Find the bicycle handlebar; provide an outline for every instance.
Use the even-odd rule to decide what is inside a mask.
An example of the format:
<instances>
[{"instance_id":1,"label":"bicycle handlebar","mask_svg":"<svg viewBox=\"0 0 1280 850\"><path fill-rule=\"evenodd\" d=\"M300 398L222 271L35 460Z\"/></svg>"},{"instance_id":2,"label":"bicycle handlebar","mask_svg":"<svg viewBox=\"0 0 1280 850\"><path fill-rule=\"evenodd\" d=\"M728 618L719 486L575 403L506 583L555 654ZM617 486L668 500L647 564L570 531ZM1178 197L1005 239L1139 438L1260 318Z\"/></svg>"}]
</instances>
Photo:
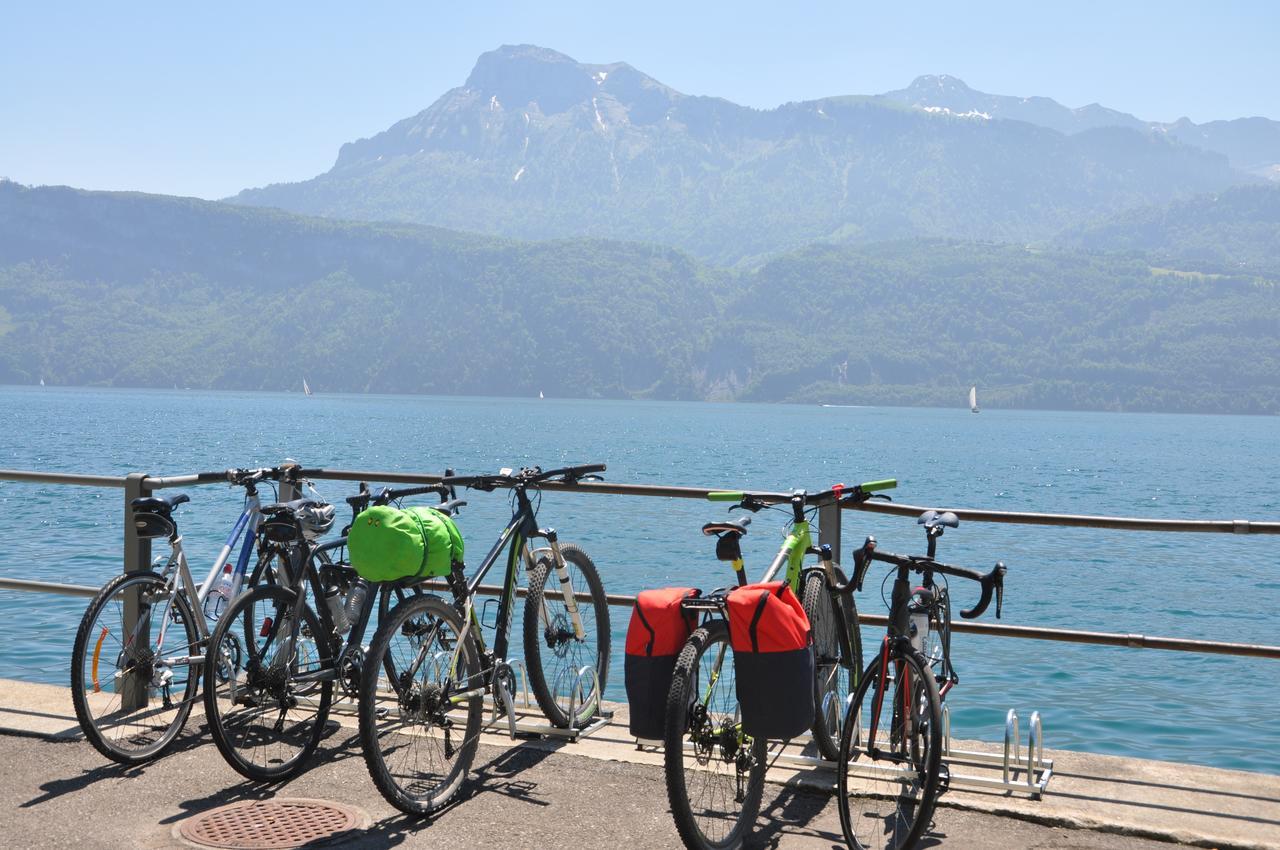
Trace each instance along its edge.
<instances>
[{"instance_id":1,"label":"bicycle handlebar","mask_svg":"<svg viewBox=\"0 0 1280 850\"><path fill-rule=\"evenodd\" d=\"M608 465L600 463L571 466L544 471L539 467L524 468L515 473L507 473L466 476L447 475L441 482L444 486L459 486L486 491L491 491L499 486L536 485L554 478L562 478L564 483L575 484L583 480L600 480L596 473L604 472Z\"/></svg>"},{"instance_id":2,"label":"bicycle handlebar","mask_svg":"<svg viewBox=\"0 0 1280 850\"><path fill-rule=\"evenodd\" d=\"M1002 562L998 562L992 570L984 574L972 569L942 563L920 556L903 556L876 550L876 538L868 536L862 547L853 551L855 568L854 578L835 588L839 592L847 594L862 589L864 577L871 561L875 560L907 568L916 572L930 571L976 581L981 587L981 596L972 608L960 610L961 616L966 619L975 619L981 616L989 606L993 593L996 598L996 619L1001 618L1003 599L1003 581L1008 569Z\"/></svg>"},{"instance_id":3,"label":"bicycle handlebar","mask_svg":"<svg viewBox=\"0 0 1280 850\"><path fill-rule=\"evenodd\" d=\"M448 496L448 489L446 485L434 484L393 490L385 487L377 496L366 489L356 496L347 497L345 501L354 509L367 507L371 502L376 505L385 505L392 501L411 496L432 493L436 493L444 496Z\"/></svg>"},{"instance_id":4,"label":"bicycle handlebar","mask_svg":"<svg viewBox=\"0 0 1280 850\"><path fill-rule=\"evenodd\" d=\"M883 479L855 485L851 490L842 484L833 485L830 489L811 494L798 490L786 495L775 493L753 493L742 491L712 491L706 494L707 501L720 502L734 502L744 509L758 511L770 505L792 503L798 498L803 505L821 505L830 501L842 504L857 504L871 497L873 492L895 488L897 484L896 479Z\"/></svg>"}]
</instances>

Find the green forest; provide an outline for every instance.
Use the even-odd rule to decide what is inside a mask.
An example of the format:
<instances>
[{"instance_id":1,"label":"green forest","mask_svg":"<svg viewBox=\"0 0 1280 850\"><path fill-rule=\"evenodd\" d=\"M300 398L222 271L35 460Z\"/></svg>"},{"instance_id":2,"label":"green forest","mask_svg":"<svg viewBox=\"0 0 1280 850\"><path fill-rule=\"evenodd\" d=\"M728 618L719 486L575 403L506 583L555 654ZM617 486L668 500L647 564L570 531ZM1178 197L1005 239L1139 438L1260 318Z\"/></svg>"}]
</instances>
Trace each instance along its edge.
<instances>
[{"instance_id":1,"label":"green forest","mask_svg":"<svg viewBox=\"0 0 1280 850\"><path fill-rule=\"evenodd\" d=\"M962 404L969 384L979 385L985 406L1280 413L1280 303L1273 231L1257 225L1257 196L1241 191L1237 224L1219 208L1220 254L1180 255L1166 244L1119 236L1125 219L1042 246L917 239L866 245L815 245L747 269L720 269L673 249L637 243L579 239L531 243L416 226L350 223L164 196L23 187L0 182L0 383L297 390L304 376L318 392L388 392L781 401L800 403ZM1166 227L1203 213L1194 204L1164 208Z\"/></svg>"}]
</instances>

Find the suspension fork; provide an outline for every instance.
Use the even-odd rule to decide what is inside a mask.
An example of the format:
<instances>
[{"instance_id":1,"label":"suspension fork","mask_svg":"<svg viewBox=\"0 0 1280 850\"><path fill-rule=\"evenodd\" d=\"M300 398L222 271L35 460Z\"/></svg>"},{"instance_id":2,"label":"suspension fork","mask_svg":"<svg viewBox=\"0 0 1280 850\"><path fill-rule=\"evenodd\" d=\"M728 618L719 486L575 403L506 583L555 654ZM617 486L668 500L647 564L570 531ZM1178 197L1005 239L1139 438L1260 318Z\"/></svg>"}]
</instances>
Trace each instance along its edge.
<instances>
[{"instance_id":1,"label":"suspension fork","mask_svg":"<svg viewBox=\"0 0 1280 850\"><path fill-rule=\"evenodd\" d=\"M557 532L553 529L539 529L537 536L547 539L552 553L552 560L560 586L562 596L572 624L575 638L580 641L586 636L569 572L559 544ZM551 623L550 612L546 606L544 593L543 602L543 615L546 622Z\"/></svg>"}]
</instances>

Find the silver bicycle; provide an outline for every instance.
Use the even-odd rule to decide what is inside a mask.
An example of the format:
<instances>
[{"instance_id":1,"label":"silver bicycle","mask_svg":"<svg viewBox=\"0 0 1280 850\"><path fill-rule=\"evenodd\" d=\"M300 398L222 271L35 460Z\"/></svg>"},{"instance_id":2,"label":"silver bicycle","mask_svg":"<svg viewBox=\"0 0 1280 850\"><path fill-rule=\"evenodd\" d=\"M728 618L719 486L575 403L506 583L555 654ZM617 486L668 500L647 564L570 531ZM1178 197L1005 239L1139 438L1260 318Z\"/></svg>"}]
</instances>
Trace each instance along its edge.
<instances>
[{"instance_id":1,"label":"silver bicycle","mask_svg":"<svg viewBox=\"0 0 1280 850\"><path fill-rule=\"evenodd\" d=\"M139 538L168 538L171 551L162 564L158 557L150 570L127 572L112 579L97 594L83 615L74 644L71 668L72 695L77 718L89 742L109 760L134 765L160 756L172 745L183 728L196 699L213 622L242 588L274 581L273 555L266 553L248 570L262 513L257 485L265 481L282 481L297 485L297 464L270 468L226 471L226 481L245 490L245 507L203 582L197 585L192 576L173 512L190 498L184 494L145 497L131 501L132 517ZM236 659L240 648L227 646L220 657ZM230 557L239 546L234 565Z\"/></svg>"}]
</instances>

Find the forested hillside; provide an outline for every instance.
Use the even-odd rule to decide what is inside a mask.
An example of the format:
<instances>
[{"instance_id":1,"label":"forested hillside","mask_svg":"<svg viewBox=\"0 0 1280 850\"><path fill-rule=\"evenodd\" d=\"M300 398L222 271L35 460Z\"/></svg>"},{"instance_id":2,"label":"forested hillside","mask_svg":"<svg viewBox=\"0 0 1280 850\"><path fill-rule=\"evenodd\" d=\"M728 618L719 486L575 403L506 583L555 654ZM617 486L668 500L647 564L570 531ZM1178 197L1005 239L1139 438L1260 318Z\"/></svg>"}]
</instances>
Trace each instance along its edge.
<instances>
[{"instance_id":1,"label":"forested hillside","mask_svg":"<svg viewBox=\"0 0 1280 850\"><path fill-rule=\"evenodd\" d=\"M1149 257L1154 262L1176 269L1215 273L1264 275L1280 279L1280 185L1235 187L1215 194L1196 197L1164 206L1141 208L1125 212L1103 222L1071 229L1058 240L1066 247Z\"/></svg>"},{"instance_id":2,"label":"forested hillside","mask_svg":"<svg viewBox=\"0 0 1280 850\"><path fill-rule=\"evenodd\" d=\"M1280 290L1266 274L1174 275L1137 257L936 240L904 241L871 246L817 246L777 258L756 270L733 273L711 268L671 248L594 240L518 242L418 227L347 223L161 196L27 188L0 182L0 382L246 389L296 389L305 375L317 392L360 391L769 400L960 405L970 383L980 385L986 405L1253 412L1280 412Z\"/></svg>"}]
</instances>

